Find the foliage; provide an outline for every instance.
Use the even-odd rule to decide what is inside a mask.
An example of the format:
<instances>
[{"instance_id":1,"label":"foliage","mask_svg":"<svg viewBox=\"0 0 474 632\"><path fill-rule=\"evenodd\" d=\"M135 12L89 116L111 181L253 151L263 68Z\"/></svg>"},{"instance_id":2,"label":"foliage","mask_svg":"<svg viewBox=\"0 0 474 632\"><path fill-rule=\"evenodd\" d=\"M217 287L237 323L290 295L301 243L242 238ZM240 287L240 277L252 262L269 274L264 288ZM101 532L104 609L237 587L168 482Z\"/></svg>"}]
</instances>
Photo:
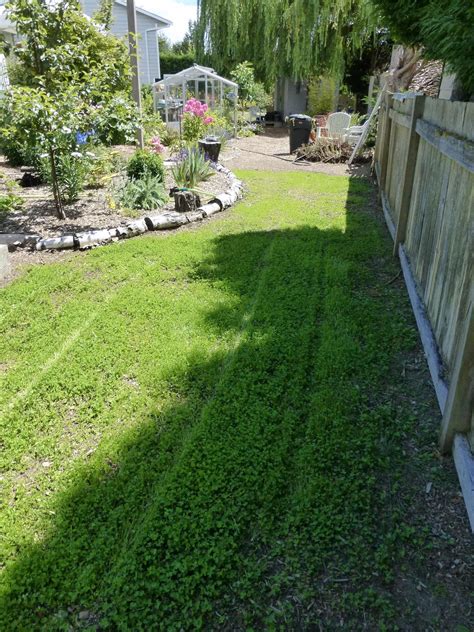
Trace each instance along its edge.
<instances>
[{"instance_id":1,"label":"foliage","mask_svg":"<svg viewBox=\"0 0 474 632\"><path fill-rule=\"evenodd\" d=\"M314 116L318 114L326 114L335 111L336 93L336 82L334 78L326 76L314 77L310 82L309 87L308 107L310 115Z\"/></svg>"},{"instance_id":2,"label":"foliage","mask_svg":"<svg viewBox=\"0 0 474 632\"><path fill-rule=\"evenodd\" d=\"M53 175L49 159L49 154L45 154L45 159L41 161L40 170L44 180L53 187L55 178L57 182L60 196L64 202L69 203L76 201L88 182L90 170L90 165L93 154L88 155L77 151L70 152L58 152L55 162L55 172Z\"/></svg>"},{"instance_id":3,"label":"foliage","mask_svg":"<svg viewBox=\"0 0 474 632\"><path fill-rule=\"evenodd\" d=\"M66 89L60 94L53 95L41 88L30 88L15 86L4 96L1 106L2 126L0 130L0 145L8 158L18 165L26 159L33 166L37 167L52 186L59 217L62 213L62 202L74 199L85 184L87 157L84 151L84 145L91 134L82 127L88 120L87 112L84 108L84 102L73 86Z\"/></svg>"},{"instance_id":4,"label":"foliage","mask_svg":"<svg viewBox=\"0 0 474 632\"><path fill-rule=\"evenodd\" d=\"M5 214L7 214L12 211L20 208L23 206L24 202L23 198L18 195L14 193L8 193L6 194L0 193L0 217Z\"/></svg>"},{"instance_id":5,"label":"foliage","mask_svg":"<svg viewBox=\"0 0 474 632\"><path fill-rule=\"evenodd\" d=\"M163 144L168 147L173 151L182 146L182 142L178 131L167 127L165 124L165 129L160 132L160 138Z\"/></svg>"},{"instance_id":6,"label":"foliage","mask_svg":"<svg viewBox=\"0 0 474 632\"><path fill-rule=\"evenodd\" d=\"M346 69L344 77L344 81L351 93L357 96L356 109L365 111L362 102L363 98L367 96L369 85L370 76L379 74L386 71L389 66L393 47L393 41L390 34L386 28L376 28L372 37L367 39L359 53L349 60Z\"/></svg>"},{"instance_id":7,"label":"foliage","mask_svg":"<svg viewBox=\"0 0 474 632\"><path fill-rule=\"evenodd\" d=\"M147 172L139 178L134 178L125 182L121 188L117 191L117 201L122 208L132 210L154 210L164 205L169 198L165 190L162 179L151 174L151 172Z\"/></svg>"},{"instance_id":8,"label":"foliage","mask_svg":"<svg viewBox=\"0 0 474 632\"><path fill-rule=\"evenodd\" d=\"M98 140L108 145L131 144L134 142L135 135L138 123L138 112L135 104L130 97L128 93L122 93L118 92L108 97L105 96L104 100L92 105L89 110L89 115L90 127L95 130Z\"/></svg>"},{"instance_id":9,"label":"foliage","mask_svg":"<svg viewBox=\"0 0 474 632\"><path fill-rule=\"evenodd\" d=\"M130 179L140 179L148 177L154 178L161 182L164 182L165 175L163 161L160 155L154 152L145 149L136 151L127 164L127 174Z\"/></svg>"},{"instance_id":10,"label":"foliage","mask_svg":"<svg viewBox=\"0 0 474 632\"><path fill-rule=\"evenodd\" d=\"M247 60L254 65L256 77L269 85L279 76L290 76L296 79L305 79L313 75L317 68L319 73L342 77L345 62L357 52L370 37L376 20L370 0L263 0L257 3L253 0L201 0L200 5L200 15L196 30L197 53L203 59L208 59L211 65L222 72L229 72L237 63Z\"/></svg>"},{"instance_id":11,"label":"foliage","mask_svg":"<svg viewBox=\"0 0 474 632\"><path fill-rule=\"evenodd\" d=\"M146 141L149 142L151 138L158 136L162 139L165 145L169 144L167 141L169 136L166 124L163 120L160 113L156 112L144 113L142 117L142 125Z\"/></svg>"},{"instance_id":12,"label":"foliage","mask_svg":"<svg viewBox=\"0 0 474 632\"><path fill-rule=\"evenodd\" d=\"M24 199L17 193L19 186L15 181L0 174L0 182L2 190L0 192L0 218L10 212L18 209L22 207L24 203Z\"/></svg>"},{"instance_id":13,"label":"foliage","mask_svg":"<svg viewBox=\"0 0 474 632\"><path fill-rule=\"evenodd\" d=\"M59 90L66 84L72 83L86 87L91 101L103 101L104 93L111 94L130 90L130 71L128 54L126 44L121 40L100 30L96 22L83 15L80 3L76 0L58 0L53 4L44 0L10 0L7 5L7 14L10 21L14 22L18 33L22 36L14 48L14 55L20 61L22 72L16 75L24 86L44 86L50 93Z\"/></svg>"},{"instance_id":14,"label":"foliage","mask_svg":"<svg viewBox=\"0 0 474 632\"><path fill-rule=\"evenodd\" d=\"M232 119L230 114L221 108L214 110L209 110L209 114L213 121L207 126L206 135L216 136L218 138L222 145L233 135L234 128Z\"/></svg>"},{"instance_id":15,"label":"foliage","mask_svg":"<svg viewBox=\"0 0 474 632\"><path fill-rule=\"evenodd\" d=\"M178 187L195 188L199 182L207 180L216 173L202 152L197 147L192 149L183 151L183 154L176 165L172 167L172 173L175 181Z\"/></svg>"},{"instance_id":16,"label":"foliage","mask_svg":"<svg viewBox=\"0 0 474 632\"><path fill-rule=\"evenodd\" d=\"M416 2L409 0L372 0L378 9L382 12L385 23L390 29L392 37L397 41L406 45L416 47L422 47L424 57L444 61L450 71L456 73L469 96L474 93L474 66L473 55L466 52L474 50L474 3L465 3L465 0L453 0L449 2L445 0L420 0Z\"/></svg>"},{"instance_id":17,"label":"foliage","mask_svg":"<svg viewBox=\"0 0 474 632\"><path fill-rule=\"evenodd\" d=\"M247 61L245 61L236 65L231 74L232 79L239 85L239 100L242 107L247 107L254 105L261 108L265 108L271 99L269 94L267 93L263 84L255 80L253 64Z\"/></svg>"},{"instance_id":18,"label":"foliage","mask_svg":"<svg viewBox=\"0 0 474 632\"><path fill-rule=\"evenodd\" d=\"M125 160L119 152L113 149L99 145L94 147L91 151L91 159L88 166L87 181L87 186L95 188L103 186L108 183L111 179L125 168Z\"/></svg>"},{"instance_id":19,"label":"foliage","mask_svg":"<svg viewBox=\"0 0 474 632\"><path fill-rule=\"evenodd\" d=\"M196 23L195 21L190 20L188 23L188 28L182 40L177 42L173 43L172 47L172 51L179 54L193 56L195 52L194 48Z\"/></svg>"},{"instance_id":20,"label":"foliage","mask_svg":"<svg viewBox=\"0 0 474 632\"><path fill-rule=\"evenodd\" d=\"M96 23L102 26L105 31L109 31L112 25L113 15L113 10L114 0L100 0L98 9L93 17Z\"/></svg>"},{"instance_id":21,"label":"foliage","mask_svg":"<svg viewBox=\"0 0 474 632\"><path fill-rule=\"evenodd\" d=\"M160 65L162 76L166 74L175 74L190 67L195 61L195 57L194 53L176 53L171 51L160 53Z\"/></svg>"},{"instance_id":22,"label":"foliage","mask_svg":"<svg viewBox=\"0 0 474 632\"><path fill-rule=\"evenodd\" d=\"M137 123L138 114L129 94L130 73L125 43L103 32L95 21L84 17L78 0L58 0L53 3L42 0L11 0L7 5L7 16L15 25L20 38L14 50L16 77L21 83L12 87L1 106L0 141L8 157L16 163L27 162L41 168L52 187L58 217L64 218L63 201L75 199L87 180L87 160L74 156L82 142L79 138L95 137L95 142L122 143L132 139ZM110 3L104 2L102 8L106 19ZM45 156L49 164L46 168Z\"/></svg>"},{"instance_id":23,"label":"foliage","mask_svg":"<svg viewBox=\"0 0 474 632\"><path fill-rule=\"evenodd\" d=\"M438 583L425 580L471 543L438 536L440 515L424 499L425 481L433 481L438 494L456 495L452 469L438 458L435 406L422 365L400 378L406 360L423 356L404 284L391 282L399 270L387 232L372 209L373 190L361 179L320 174L252 172L237 174L248 182L249 194L236 210L195 230L173 232L159 238L130 240L52 264L35 266L1 292L0 393L4 510L1 514L4 559L1 630L312 630L384 630L428 628L451 630L453 621L470 629L469 607L471 585L460 572L441 582L447 597L434 596ZM467 528L464 516L451 512L446 517L457 540ZM402 595L397 587L409 578Z\"/></svg>"},{"instance_id":24,"label":"foliage","mask_svg":"<svg viewBox=\"0 0 474 632\"><path fill-rule=\"evenodd\" d=\"M301 147L296 150L297 155L309 161L317 162L336 163L340 163L347 162L351 155L353 150L352 146L346 142L340 139L323 138L316 138L313 143Z\"/></svg>"}]
</instances>

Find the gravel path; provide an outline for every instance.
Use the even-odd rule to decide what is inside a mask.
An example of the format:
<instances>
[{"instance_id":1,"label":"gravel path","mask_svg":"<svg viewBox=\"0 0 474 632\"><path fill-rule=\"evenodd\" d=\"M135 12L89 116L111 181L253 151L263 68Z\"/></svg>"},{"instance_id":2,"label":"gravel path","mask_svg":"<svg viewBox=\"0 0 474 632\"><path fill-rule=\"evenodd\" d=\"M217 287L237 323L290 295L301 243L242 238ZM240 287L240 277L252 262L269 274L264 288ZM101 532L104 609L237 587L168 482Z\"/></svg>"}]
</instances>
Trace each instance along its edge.
<instances>
[{"instance_id":1,"label":"gravel path","mask_svg":"<svg viewBox=\"0 0 474 632\"><path fill-rule=\"evenodd\" d=\"M286 128L267 128L264 133L247 138L235 139L229 142L221 156L221 162L231 170L242 169L276 171L298 171L317 172L332 175L365 175L369 173L370 167L366 164L349 167L344 164L310 163L301 161L295 162L294 156L289 153L289 145L288 132Z\"/></svg>"}]
</instances>

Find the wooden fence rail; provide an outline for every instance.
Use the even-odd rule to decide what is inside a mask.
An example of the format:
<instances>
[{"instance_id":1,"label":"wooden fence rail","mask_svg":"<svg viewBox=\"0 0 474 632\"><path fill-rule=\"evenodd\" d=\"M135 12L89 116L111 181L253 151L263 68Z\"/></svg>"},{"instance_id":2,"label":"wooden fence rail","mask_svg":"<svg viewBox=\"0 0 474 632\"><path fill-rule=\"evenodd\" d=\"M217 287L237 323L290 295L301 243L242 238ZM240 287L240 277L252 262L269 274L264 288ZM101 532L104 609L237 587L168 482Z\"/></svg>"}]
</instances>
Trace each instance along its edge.
<instances>
[{"instance_id":1,"label":"wooden fence rail","mask_svg":"<svg viewBox=\"0 0 474 632\"><path fill-rule=\"evenodd\" d=\"M374 161L386 223L394 241L394 254L399 257L443 418L440 436L440 447L444 453L452 449L471 523L474 532L474 295L474 103L460 103L434 99L415 94L385 94L380 110Z\"/></svg>"}]
</instances>

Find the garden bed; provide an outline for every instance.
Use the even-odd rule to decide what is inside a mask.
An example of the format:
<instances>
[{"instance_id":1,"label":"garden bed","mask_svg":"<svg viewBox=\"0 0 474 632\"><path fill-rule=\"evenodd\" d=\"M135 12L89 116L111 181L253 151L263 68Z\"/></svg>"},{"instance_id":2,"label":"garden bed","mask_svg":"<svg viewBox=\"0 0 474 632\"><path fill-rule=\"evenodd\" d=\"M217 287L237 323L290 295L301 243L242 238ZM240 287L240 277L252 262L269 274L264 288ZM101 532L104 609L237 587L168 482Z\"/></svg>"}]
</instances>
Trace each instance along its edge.
<instances>
[{"instance_id":1,"label":"garden bed","mask_svg":"<svg viewBox=\"0 0 474 632\"><path fill-rule=\"evenodd\" d=\"M97 188L89 188L82 192L78 200L65 207L67 219L62 220L57 217L51 189L45 185L15 189L15 193L24 199L24 204L21 208L5 213L0 212L0 233L19 234L36 234L44 238L56 236L69 235L79 232L95 230L125 225L131 219L143 216L145 211L129 211L118 209L113 202L113 188L117 183L118 178L114 178L108 186ZM199 188L204 191L209 199L229 188L229 178L224 173L216 171L210 180L200 183ZM2 178L19 181L23 175L20 168L13 167L1 156L0 161L0 173ZM167 191L175 185L169 165L165 172L165 187ZM169 202L160 208L160 212L174 210L174 202L171 197ZM132 147L121 147L120 152L126 156L134 152ZM201 195L203 204L207 201L206 195Z\"/></svg>"}]
</instances>

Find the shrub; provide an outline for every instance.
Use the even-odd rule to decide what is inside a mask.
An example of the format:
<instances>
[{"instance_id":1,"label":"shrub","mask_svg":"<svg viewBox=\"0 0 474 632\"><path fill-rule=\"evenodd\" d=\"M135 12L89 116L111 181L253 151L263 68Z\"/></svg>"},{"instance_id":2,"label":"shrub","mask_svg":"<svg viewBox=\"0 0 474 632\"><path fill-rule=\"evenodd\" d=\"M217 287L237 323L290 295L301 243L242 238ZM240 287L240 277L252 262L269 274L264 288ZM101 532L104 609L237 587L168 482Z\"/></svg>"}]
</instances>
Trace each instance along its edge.
<instances>
[{"instance_id":1,"label":"shrub","mask_svg":"<svg viewBox=\"0 0 474 632\"><path fill-rule=\"evenodd\" d=\"M164 182L164 167L162 158L156 153L146 150L137 150L128 163L127 168L127 174L130 179L140 179L149 176L156 178L159 182Z\"/></svg>"},{"instance_id":2,"label":"shrub","mask_svg":"<svg viewBox=\"0 0 474 632\"><path fill-rule=\"evenodd\" d=\"M98 139L107 145L114 145L132 143L134 140L136 131L138 124L138 111L135 104L127 93L120 93L113 95L104 95L104 100L90 108L90 125L94 129Z\"/></svg>"},{"instance_id":3,"label":"shrub","mask_svg":"<svg viewBox=\"0 0 474 632\"><path fill-rule=\"evenodd\" d=\"M322 76L312 79L309 85L309 92L308 101L309 113L313 116L319 114L326 114L334 111L335 107L336 93L336 82L333 78L325 76Z\"/></svg>"},{"instance_id":4,"label":"shrub","mask_svg":"<svg viewBox=\"0 0 474 632\"><path fill-rule=\"evenodd\" d=\"M164 152L165 148L159 136L155 136L150 139L150 143L151 149L154 153L158 154L162 154Z\"/></svg>"},{"instance_id":5,"label":"shrub","mask_svg":"<svg viewBox=\"0 0 474 632\"><path fill-rule=\"evenodd\" d=\"M207 129L214 122L214 118L209 113L207 104L202 104L199 100L192 98L187 101L184 107L183 124L183 139L189 142L193 142L201 138L206 135Z\"/></svg>"},{"instance_id":6,"label":"shrub","mask_svg":"<svg viewBox=\"0 0 474 632\"><path fill-rule=\"evenodd\" d=\"M239 85L239 100L243 108L251 105L255 105L261 108L265 108L266 106L271 104L272 100L271 96L267 93L263 84L255 80L253 64L247 61L245 61L236 65L231 74L232 79Z\"/></svg>"},{"instance_id":7,"label":"shrub","mask_svg":"<svg viewBox=\"0 0 474 632\"><path fill-rule=\"evenodd\" d=\"M10 192L6 194L0 194L0 216L5 215L14 210L21 208L23 206L24 202L23 198L14 193Z\"/></svg>"},{"instance_id":8,"label":"shrub","mask_svg":"<svg viewBox=\"0 0 474 632\"><path fill-rule=\"evenodd\" d=\"M110 148L102 146L96 146L93 150L89 167L89 172L87 178L87 186L97 188L104 185L108 181L115 175L116 175L125 168L125 160L119 152Z\"/></svg>"},{"instance_id":9,"label":"shrub","mask_svg":"<svg viewBox=\"0 0 474 632\"><path fill-rule=\"evenodd\" d=\"M199 182L208 180L215 173L209 162L198 148L194 148L185 152L184 157L179 161L177 165L172 168L172 173L177 186L179 187L194 188Z\"/></svg>"},{"instance_id":10,"label":"shrub","mask_svg":"<svg viewBox=\"0 0 474 632\"><path fill-rule=\"evenodd\" d=\"M169 52L164 52L160 53L160 64L162 75L169 74L175 74L192 66L195 60L195 57L193 53L176 53L171 51Z\"/></svg>"},{"instance_id":11,"label":"shrub","mask_svg":"<svg viewBox=\"0 0 474 632\"><path fill-rule=\"evenodd\" d=\"M85 17L77 0L58 0L54 2L12 0L7 6L8 19L13 22L20 37L15 46L16 79L22 85L13 85L2 100L0 112L0 143L8 158L17 164L27 162L41 169L51 186L58 218L66 218L62 202L76 199L87 178L86 168L91 162L81 148L92 134L99 140L109 144L132 141L137 126L138 112L129 95L129 63L125 43L102 32L95 21Z\"/></svg>"},{"instance_id":12,"label":"shrub","mask_svg":"<svg viewBox=\"0 0 474 632\"><path fill-rule=\"evenodd\" d=\"M168 197L161 179L148 173L143 177L129 180L119 189L117 197L118 204L123 208L133 210L151 210L161 207L167 201Z\"/></svg>"},{"instance_id":13,"label":"shrub","mask_svg":"<svg viewBox=\"0 0 474 632\"><path fill-rule=\"evenodd\" d=\"M446 63L448 71L457 74L466 92L467 98L474 93L474 76L472 59L474 10L472 3L465 0L419 0L415 2L411 0L373 0L372 2L382 14L385 25L389 28L394 40L408 46L422 48L424 56L429 59L441 60Z\"/></svg>"}]
</instances>

